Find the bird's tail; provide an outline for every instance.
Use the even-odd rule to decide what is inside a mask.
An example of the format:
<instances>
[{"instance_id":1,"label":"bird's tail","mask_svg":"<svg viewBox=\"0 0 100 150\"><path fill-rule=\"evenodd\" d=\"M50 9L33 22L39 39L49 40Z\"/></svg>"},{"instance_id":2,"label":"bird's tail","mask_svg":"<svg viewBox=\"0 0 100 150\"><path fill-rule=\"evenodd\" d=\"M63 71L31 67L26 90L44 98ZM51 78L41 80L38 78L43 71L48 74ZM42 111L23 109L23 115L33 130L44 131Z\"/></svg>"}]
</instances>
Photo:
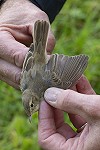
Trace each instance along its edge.
<instances>
[{"instance_id":1,"label":"bird's tail","mask_svg":"<svg viewBox=\"0 0 100 150\"><path fill-rule=\"evenodd\" d=\"M49 23L45 21L42 20L42 21L39 20L35 22L33 30L33 37L34 49L33 56L35 60L35 61L40 62L40 61L44 61L46 58L45 53L46 55L46 50L47 40L49 27Z\"/></svg>"}]
</instances>

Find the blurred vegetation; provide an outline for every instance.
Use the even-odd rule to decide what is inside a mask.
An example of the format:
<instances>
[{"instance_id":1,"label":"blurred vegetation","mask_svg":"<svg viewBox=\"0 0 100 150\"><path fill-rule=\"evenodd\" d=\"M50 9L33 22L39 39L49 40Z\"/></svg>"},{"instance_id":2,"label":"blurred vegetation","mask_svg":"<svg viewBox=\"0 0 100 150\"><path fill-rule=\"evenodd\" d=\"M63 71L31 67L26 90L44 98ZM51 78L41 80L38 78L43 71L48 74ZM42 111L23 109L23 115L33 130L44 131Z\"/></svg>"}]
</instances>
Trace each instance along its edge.
<instances>
[{"instance_id":1,"label":"blurred vegetation","mask_svg":"<svg viewBox=\"0 0 100 150\"><path fill-rule=\"evenodd\" d=\"M67 1L62 10L56 18L52 25L52 28L54 32L56 39L56 43L55 50L54 52L58 53L62 53L68 55L74 55L82 53L87 54L89 57L89 64L86 71L85 70L85 74L91 83L95 91L99 94L100 94L100 90L99 92L100 86L100 4L99 0L86 0L82 1L78 0L70 0L72 1ZM33 120L32 124L30 124L24 111L22 106L21 99L21 93L1 81L0 82L0 149L3 150L40 150L38 143L37 136L38 119L37 118L38 114L37 113L33 115Z\"/></svg>"}]
</instances>

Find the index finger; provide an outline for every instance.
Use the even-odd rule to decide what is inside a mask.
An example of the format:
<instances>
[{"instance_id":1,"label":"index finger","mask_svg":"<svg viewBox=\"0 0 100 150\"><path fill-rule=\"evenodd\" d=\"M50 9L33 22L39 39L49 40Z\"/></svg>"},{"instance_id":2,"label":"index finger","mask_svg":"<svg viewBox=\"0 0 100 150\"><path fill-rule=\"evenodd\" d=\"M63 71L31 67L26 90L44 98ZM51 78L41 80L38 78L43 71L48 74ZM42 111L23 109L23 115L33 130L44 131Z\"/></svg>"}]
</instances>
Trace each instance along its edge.
<instances>
[{"instance_id":1,"label":"index finger","mask_svg":"<svg viewBox=\"0 0 100 150\"><path fill-rule=\"evenodd\" d=\"M96 94L95 91L94 91L86 77L83 75L81 76L83 77L81 77L76 85L76 88L79 93L81 93L91 95L91 94L95 95Z\"/></svg>"},{"instance_id":2,"label":"index finger","mask_svg":"<svg viewBox=\"0 0 100 150\"><path fill-rule=\"evenodd\" d=\"M5 31L1 31L0 34L2 38L0 38L0 57L6 61L15 65L19 67L21 67L26 53L28 50L28 48L24 45L16 41L12 35L9 35L11 34Z\"/></svg>"}]
</instances>

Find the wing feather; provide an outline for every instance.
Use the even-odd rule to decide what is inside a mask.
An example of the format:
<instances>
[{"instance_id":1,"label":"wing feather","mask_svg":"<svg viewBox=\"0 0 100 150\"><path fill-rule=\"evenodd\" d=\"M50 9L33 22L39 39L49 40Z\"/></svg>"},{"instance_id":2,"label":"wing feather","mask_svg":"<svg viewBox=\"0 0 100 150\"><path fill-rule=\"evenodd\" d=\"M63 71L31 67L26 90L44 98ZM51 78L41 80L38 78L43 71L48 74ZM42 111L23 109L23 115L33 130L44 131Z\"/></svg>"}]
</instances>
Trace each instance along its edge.
<instances>
[{"instance_id":1,"label":"wing feather","mask_svg":"<svg viewBox=\"0 0 100 150\"><path fill-rule=\"evenodd\" d=\"M88 63L88 56L84 55L71 56L67 56L60 54L62 55L57 54L53 54L50 59L48 63L45 67L44 79L46 81L48 80L50 84L50 86L52 86L61 88L65 89L69 88L75 84L76 82L81 76L86 68ZM48 74L46 73L49 72Z\"/></svg>"},{"instance_id":2,"label":"wing feather","mask_svg":"<svg viewBox=\"0 0 100 150\"><path fill-rule=\"evenodd\" d=\"M23 63L22 72L23 72L27 69L25 68L29 69L27 71L31 68L31 63L30 59L32 56L34 49L34 45L33 42L30 46L30 47L26 55ZM28 68L27 66L28 64Z\"/></svg>"}]
</instances>

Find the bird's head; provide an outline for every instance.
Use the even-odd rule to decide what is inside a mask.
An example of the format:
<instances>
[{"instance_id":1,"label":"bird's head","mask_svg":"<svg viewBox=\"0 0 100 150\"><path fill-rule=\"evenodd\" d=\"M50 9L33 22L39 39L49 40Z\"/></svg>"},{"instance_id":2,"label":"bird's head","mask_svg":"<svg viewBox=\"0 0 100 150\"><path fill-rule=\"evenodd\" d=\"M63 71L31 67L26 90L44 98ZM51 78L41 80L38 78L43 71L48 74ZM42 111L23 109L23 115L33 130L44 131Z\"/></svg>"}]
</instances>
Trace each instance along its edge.
<instances>
[{"instance_id":1,"label":"bird's head","mask_svg":"<svg viewBox=\"0 0 100 150\"><path fill-rule=\"evenodd\" d=\"M23 92L22 97L22 102L27 115L29 116L30 119L32 115L32 114L37 111L38 111L39 107L39 98L34 92L29 89L27 89Z\"/></svg>"}]
</instances>

